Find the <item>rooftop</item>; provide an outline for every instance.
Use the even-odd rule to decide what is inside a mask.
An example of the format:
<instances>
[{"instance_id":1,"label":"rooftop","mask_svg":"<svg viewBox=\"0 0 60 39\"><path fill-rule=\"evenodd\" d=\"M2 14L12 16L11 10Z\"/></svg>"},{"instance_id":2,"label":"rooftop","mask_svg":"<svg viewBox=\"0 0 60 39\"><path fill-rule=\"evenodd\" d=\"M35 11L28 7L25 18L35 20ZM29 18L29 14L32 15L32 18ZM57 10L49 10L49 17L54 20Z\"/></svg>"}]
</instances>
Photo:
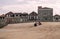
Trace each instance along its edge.
<instances>
[{"instance_id":1,"label":"rooftop","mask_svg":"<svg viewBox=\"0 0 60 39\"><path fill-rule=\"evenodd\" d=\"M38 6L38 8L43 9L51 9L53 8L46 7Z\"/></svg>"}]
</instances>

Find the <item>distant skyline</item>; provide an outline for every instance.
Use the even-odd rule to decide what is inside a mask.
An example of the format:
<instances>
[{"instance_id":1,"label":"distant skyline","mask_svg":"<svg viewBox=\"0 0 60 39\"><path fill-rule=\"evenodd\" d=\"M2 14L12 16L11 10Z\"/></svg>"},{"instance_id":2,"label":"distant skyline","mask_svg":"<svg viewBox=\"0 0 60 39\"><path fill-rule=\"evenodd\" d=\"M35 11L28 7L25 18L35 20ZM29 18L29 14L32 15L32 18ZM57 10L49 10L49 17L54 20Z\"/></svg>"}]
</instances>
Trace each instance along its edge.
<instances>
[{"instance_id":1,"label":"distant skyline","mask_svg":"<svg viewBox=\"0 0 60 39\"><path fill-rule=\"evenodd\" d=\"M33 11L37 12L38 6L46 7L53 8L53 13L55 14L53 15L58 14L60 15L60 0L0 0L0 15L3 14L4 14L10 11L15 12L24 12L31 13Z\"/></svg>"}]
</instances>

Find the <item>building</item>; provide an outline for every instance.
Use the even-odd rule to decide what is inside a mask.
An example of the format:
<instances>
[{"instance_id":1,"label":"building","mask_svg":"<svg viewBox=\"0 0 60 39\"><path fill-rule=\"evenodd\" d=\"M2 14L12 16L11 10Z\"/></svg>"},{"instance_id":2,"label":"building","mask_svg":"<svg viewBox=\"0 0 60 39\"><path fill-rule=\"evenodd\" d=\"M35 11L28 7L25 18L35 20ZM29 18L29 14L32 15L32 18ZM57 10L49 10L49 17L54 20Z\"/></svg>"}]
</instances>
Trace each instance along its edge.
<instances>
[{"instance_id":1,"label":"building","mask_svg":"<svg viewBox=\"0 0 60 39\"><path fill-rule=\"evenodd\" d=\"M13 20L14 16L13 12L9 12L5 14L5 18L7 21L7 23L13 23L14 22L14 18Z\"/></svg>"},{"instance_id":2,"label":"building","mask_svg":"<svg viewBox=\"0 0 60 39\"><path fill-rule=\"evenodd\" d=\"M45 22L49 22L47 21L52 22L53 20L53 8L50 8L46 7L42 8L42 6L38 6L38 17L39 21Z\"/></svg>"},{"instance_id":3,"label":"building","mask_svg":"<svg viewBox=\"0 0 60 39\"><path fill-rule=\"evenodd\" d=\"M7 25L7 20L5 20L5 15L3 14L4 15L0 15L0 28L2 28Z\"/></svg>"},{"instance_id":4,"label":"building","mask_svg":"<svg viewBox=\"0 0 60 39\"><path fill-rule=\"evenodd\" d=\"M53 16L53 21L55 22L59 22L60 20L60 15L57 15L57 14Z\"/></svg>"},{"instance_id":5,"label":"building","mask_svg":"<svg viewBox=\"0 0 60 39\"><path fill-rule=\"evenodd\" d=\"M30 13L28 18L29 18L30 21L34 21L38 20L38 14L37 13L33 11L33 12Z\"/></svg>"},{"instance_id":6,"label":"building","mask_svg":"<svg viewBox=\"0 0 60 39\"><path fill-rule=\"evenodd\" d=\"M15 23L26 22L28 19L28 13L19 13L7 12L9 13L5 14L5 18L7 21L7 23Z\"/></svg>"},{"instance_id":7,"label":"building","mask_svg":"<svg viewBox=\"0 0 60 39\"><path fill-rule=\"evenodd\" d=\"M23 12L21 17L23 21L23 22L27 22L28 20L28 13L24 12L24 14Z\"/></svg>"},{"instance_id":8,"label":"building","mask_svg":"<svg viewBox=\"0 0 60 39\"><path fill-rule=\"evenodd\" d=\"M34 12L32 12L29 14L25 12L23 13L17 13L9 12L5 14L5 18L7 21L7 23L16 23L25 22L34 21L38 20L38 14L37 13L33 11Z\"/></svg>"}]
</instances>

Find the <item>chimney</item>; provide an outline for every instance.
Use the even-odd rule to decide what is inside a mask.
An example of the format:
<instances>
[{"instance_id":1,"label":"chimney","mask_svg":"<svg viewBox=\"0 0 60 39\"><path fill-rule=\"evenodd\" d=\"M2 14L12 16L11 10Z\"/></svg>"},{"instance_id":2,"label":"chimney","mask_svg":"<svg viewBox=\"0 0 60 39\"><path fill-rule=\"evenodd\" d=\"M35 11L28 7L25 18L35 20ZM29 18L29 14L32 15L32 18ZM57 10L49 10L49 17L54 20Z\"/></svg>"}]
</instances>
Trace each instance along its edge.
<instances>
[{"instance_id":1,"label":"chimney","mask_svg":"<svg viewBox=\"0 0 60 39\"><path fill-rule=\"evenodd\" d=\"M39 9L43 7L42 6L38 6Z\"/></svg>"}]
</instances>

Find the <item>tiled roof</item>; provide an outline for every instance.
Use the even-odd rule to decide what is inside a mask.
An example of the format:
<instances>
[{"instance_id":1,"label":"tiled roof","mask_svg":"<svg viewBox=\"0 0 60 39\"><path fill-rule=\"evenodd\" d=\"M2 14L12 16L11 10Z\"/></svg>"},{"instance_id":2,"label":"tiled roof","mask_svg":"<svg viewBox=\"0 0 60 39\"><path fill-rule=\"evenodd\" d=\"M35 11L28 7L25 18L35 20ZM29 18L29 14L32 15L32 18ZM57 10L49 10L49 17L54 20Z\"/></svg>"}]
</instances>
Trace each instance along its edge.
<instances>
[{"instance_id":1,"label":"tiled roof","mask_svg":"<svg viewBox=\"0 0 60 39\"><path fill-rule=\"evenodd\" d=\"M14 13L13 12L9 12L5 15L9 15Z\"/></svg>"},{"instance_id":2,"label":"tiled roof","mask_svg":"<svg viewBox=\"0 0 60 39\"><path fill-rule=\"evenodd\" d=\"M32 12L28 15L33 15L31 16L35 15L33 16L39 15L37 13L33 11L34 12Z\"/></svg>"},{"instance_id":3,"label":"tiled roof","mask_svg":"<svg viewBox=\"0 0 60 39\"><path fill-rule=\"evenodd\" d=\"M26 16L28 15L28 13L24 13L21 15Z\"/></svg>"},{"instance_id":4,"label":"tiled roof","mask_svg":"<svg viewBox=\"0 0 60 39\"><path fill-rule=\"evenodd\" d=\"M16 15L20 15L25 16L29 14L27 13L17 13L9 12L6 14L4 15L9 15L13 14Z\"/></svg>"},{"instance_id":5,"label":"tiled roof","mask_svg":"<svg viewBox=\"0 0 60 39\"><path fill-rule=\"evenodd\" d=\"M17 15L19 15L17 14L22 15L22 13L21 13L13 13Z\"/></svg>"},{"instance_id":6,"label":"tiled roof","mask_svg":"<svg viewBox=\"0 0 60 39\"><path fill-rule=\"evenodd\" d=\"M53 16L60 16L60 15L56 14L56 15Z\"/></svg>"},{"instance_id":7,"label":"tiled roof","mask_svg":"<svg viewBox=\"0 0 60 39\"><path fill-rule=\"evenodd\" d=\"M0 15L0 17L5 17L4 13L3 15Z\"/></svg>"}]
</instances>

